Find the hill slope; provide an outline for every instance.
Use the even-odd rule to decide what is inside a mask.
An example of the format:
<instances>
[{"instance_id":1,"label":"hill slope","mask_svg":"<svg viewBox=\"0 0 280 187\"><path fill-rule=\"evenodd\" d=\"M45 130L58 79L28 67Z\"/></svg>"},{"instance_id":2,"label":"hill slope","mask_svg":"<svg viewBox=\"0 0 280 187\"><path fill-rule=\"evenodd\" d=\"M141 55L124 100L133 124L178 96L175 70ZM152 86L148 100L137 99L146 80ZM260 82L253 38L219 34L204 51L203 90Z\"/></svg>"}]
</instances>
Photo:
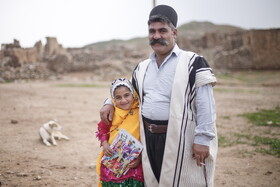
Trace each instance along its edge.
<instances>
[{"instance_id":1,"label":"hill slope","mask_svg":"<svg viewBox=\"0 0 280 187\"><path fill-rule=\"evenodd\" d=\"M178 28L179 34L181 37L185 37L188 39L196 39L201 37L210 32L217 32L224 33L237 31L244 30L241 28L229 25L217 25L210 22L198 22L194 21L186 24L184 24L179 27ZM147 37L138 37L140 38L135 38L128 40L112 40L99 42L86 45L84 48L90 48L102 50L104 49L113 48L119 46L130 46L132 47L147 46L148 41Z\"/></svg>"}]
</instances>

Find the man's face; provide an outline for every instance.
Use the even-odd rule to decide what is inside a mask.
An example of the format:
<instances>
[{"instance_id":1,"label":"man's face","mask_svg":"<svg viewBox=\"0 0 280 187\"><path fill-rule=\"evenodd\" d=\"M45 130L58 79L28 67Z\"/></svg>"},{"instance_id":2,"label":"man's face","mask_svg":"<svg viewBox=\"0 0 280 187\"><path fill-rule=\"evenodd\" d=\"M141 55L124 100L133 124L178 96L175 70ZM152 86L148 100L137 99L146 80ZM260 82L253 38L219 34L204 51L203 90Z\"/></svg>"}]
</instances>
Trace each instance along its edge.
<instances>
[{"instance_id":1,"label":"man's face","mask_svg":"<svg viewBox=\"0 0 280 187\"><path fill-rule=\"evenodd\" d=\"M149 25L149 37L150 45L157 55L164 55L162 56L168 55L173 48L175 43L175 40L177 36L177 29L171 29L168 24L159 22L154 22Z\"/></svg>"}]
</instances>

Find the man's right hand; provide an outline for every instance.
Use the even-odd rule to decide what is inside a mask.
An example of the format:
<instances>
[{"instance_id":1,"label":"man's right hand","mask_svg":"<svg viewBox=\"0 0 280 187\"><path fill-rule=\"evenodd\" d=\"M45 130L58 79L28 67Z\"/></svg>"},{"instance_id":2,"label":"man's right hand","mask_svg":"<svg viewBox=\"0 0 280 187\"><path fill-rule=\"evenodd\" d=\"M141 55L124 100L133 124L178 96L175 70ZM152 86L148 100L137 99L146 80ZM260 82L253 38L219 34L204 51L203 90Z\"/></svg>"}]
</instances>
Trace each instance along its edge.
<instances>
[{"instance_id":1,"label":"man's right hand","mask_svg":"<svg viewBox=\"0 0 280 187\"><path fill-rule=\"evenodd\" d=\"M103 122L107 124L108 124L112 121L114 113L114 106L109 104L107 104L103 106L100 110L100 117Z\"/></svg>"}]
</instances>

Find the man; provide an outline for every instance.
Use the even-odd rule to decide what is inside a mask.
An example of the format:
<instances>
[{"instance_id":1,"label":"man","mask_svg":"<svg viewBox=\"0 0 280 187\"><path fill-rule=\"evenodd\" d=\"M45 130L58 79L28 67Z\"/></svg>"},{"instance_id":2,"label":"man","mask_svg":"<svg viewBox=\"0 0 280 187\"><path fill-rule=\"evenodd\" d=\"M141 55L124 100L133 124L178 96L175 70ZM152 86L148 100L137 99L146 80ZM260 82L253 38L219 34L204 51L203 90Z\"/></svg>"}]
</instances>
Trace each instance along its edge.
<instances>
[{"instance_id":1,"label":"man","mask_svg":"<svg viewBox=\"0 0 280 187\"><path fill-rule=\"evenodd\" d=\"M215 106L212 87L216 81L211 69L204 58L194 53L181 50L177 45L175 41L177 36L177 13L172 7L164 5L159 5L152 9L150 13L148 23L150 44L154 52L149 59L139 63L133 72L132 83L140 98L140 123L141 140L145 148L142 153L142 159L145 184L149 187L164 187L179 186L184 187L213 186L214 180L214 174L217 151L217 138L215 122L216 117ZM101 118L104 122L108 122L111 118L113 111L111 105L104 105L100 111Z\"/></svg>"}]
</instances>

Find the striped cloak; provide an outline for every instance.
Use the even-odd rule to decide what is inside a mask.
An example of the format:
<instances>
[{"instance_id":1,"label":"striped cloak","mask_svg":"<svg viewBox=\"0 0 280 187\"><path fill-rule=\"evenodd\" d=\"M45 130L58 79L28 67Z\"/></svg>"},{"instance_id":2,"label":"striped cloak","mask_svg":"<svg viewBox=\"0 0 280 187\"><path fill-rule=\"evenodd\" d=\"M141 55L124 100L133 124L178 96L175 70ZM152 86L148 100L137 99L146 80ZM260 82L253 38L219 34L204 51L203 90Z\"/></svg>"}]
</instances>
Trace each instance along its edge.
<instances>
[{"instance_id":1,"label":"striped cloak","mask_svg":"<svg viewBox=\"0 0 280 187\"><path fill-rule=\"evenodd\" d=\"M210 156L205 161L206 166L198 167L192 157L192 147L194 140L196 122L195 99L195 88L210 83L214 86L216 82L216 79L211 69L205 59L192 52L182 51L178 57L179 61L177 65L173 83L170 108L168 128L167 132L165 149L160 180L158 184L150 165L146 149L143 150L142 155L142 160L145 184L148 187L206 187L214 186L214 175L217 152L218 149L217 142L216 123L214 125L216 136L210 143ZM133 85L140 97L142 106L143 98L143 83L146 70L151 60L148 59L138 64L133 73L132 81ZM141 105L140 109L139 114L140 118L140 126L141 142L146 145L143 122L141 116Z\"/></svg>"}]
</instances>

